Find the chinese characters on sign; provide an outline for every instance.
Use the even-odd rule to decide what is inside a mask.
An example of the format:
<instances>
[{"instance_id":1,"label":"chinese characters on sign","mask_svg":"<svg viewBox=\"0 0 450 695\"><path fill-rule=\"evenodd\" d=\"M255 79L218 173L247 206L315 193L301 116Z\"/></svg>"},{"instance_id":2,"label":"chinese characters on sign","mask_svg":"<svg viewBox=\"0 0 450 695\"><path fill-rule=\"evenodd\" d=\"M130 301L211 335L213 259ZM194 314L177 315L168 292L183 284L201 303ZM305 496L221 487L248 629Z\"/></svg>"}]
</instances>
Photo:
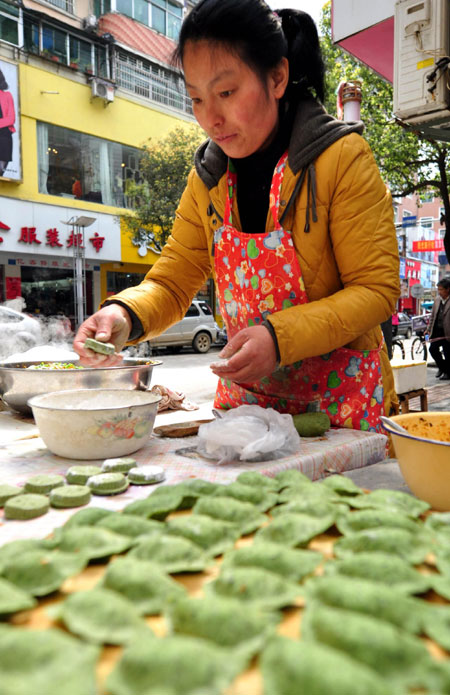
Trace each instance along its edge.
<instances>
[{"instance_id":1,"label":"chinese characters on sign","mask_svg":"<svg viewBox=\"0 0 450 695\"><path fill-rule=\"evenodd\" d=\"M39 245L43 242L38 237L36 227L32 227L22 226L20 230L18 241L25 244L32 245ZM60 239L60 231L55 227L46 230L45 235L45 245L54 248L63 248L64 246ZM84 248L83 241L83 237L82 233L75 233L73 228L69 233L65 241L65 247L69 249L75 247ZM97 253L102 249L105 239L96 232L92 238L91 236L88 240ZM9 227L0 221L0 229L5 230L10 230ZM0 243L4 241L0 236Z\"/></svg>"},{"instance_id":2,"label":"chinese characters on sign","mask_svg":"<svg viewBox=\"0 0 450 695\"><path fill-rule=\"evenodd\" d=\"M438 239L434 240L427 240L413 241L412 246L412 251L417 252L436 251L443 250L444 246L443 239Z\"/></svg>"}]
</instances>

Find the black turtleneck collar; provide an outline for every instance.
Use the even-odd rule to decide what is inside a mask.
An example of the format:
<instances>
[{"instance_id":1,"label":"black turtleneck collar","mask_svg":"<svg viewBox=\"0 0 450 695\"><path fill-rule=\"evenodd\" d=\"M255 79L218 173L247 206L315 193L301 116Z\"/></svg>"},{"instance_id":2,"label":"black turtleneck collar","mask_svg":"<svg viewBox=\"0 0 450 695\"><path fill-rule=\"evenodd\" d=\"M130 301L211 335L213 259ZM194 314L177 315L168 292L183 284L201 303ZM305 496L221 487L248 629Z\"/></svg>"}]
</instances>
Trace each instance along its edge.
<instances>
[{"instance_id":1,"label":"black turtleneck collar","mask_svg":"<svg viewBox=\"0 0 450 695\"><path fill-rule=\"evenodd\" d=\"M274 139L265 149L258 151L247 157L238 159L232 159L237 175L237 201L242 229L244 233L264 233L269 203L270 188L275 167L282 154L287 150L292 130L285 123L279 127Z\"/></svg>"}]
</instances>

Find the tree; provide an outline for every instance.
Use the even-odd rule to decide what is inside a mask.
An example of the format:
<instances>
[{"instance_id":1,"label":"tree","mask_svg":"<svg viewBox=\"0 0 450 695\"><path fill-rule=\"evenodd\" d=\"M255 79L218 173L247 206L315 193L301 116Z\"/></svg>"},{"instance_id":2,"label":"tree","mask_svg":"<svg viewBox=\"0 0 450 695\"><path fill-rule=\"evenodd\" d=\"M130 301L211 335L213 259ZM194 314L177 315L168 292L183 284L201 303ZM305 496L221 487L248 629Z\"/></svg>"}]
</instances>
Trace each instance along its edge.
<instances>
[{"instance_id":1,"label":"tree","mask_svg":"<svg viewBox=\"0 0 450 695\"><path fill-rule=\"evenodd\" d=\"M326 93L327 97L325 105L329 113L336 114L336 92L339 82L357 79L362 80L363 96L361 107L361 118L366 125L365 136L371 147L381 172L390 187L393 197L401 197L430 190L443 201L446 231L444 245L447 257L450 261L450 200L449 196L450 174L450 149L447 143L432 140L396 121L393 115L393 86L377 75L367 67L347 54L339 46L332 44L331 31L331 3L327 2L323 9L321 18L322 48L325 64Z\"/></svg>"},{"instance_id":2,"label":"tree","mask_svg":"<svg viewBox=\"0 0 450 695\"><path fill-rule=\"evenodd\" d=\"M144 152L140 162L140 171L142 179L141 183L129 182L126 189L127 196L134 204L133 214L123 216L131 232L133 241L138 246L148 247L159 253L171 232L177 207L186 184L188 175L193 165L194 152L205 137L203 132L195 125L189 128L177 127L165 137L157 141L150 139L144 147Z\"/></svg>"}]
</instances>

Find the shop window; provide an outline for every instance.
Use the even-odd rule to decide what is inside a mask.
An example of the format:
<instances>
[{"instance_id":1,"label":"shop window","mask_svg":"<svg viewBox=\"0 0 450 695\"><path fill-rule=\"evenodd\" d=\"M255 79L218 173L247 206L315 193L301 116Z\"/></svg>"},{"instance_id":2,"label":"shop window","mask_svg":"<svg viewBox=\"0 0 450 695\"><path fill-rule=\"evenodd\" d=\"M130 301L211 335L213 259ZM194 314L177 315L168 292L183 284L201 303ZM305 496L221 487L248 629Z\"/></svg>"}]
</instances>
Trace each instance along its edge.
<instances>
[{"instance_id":1,"label":"shop window","mask_svg":"<svg viewBox=\"0 0 450 695\"><path fill-rule=\"evenodd\" d=\"M9 3L0 0L0 40L11 44L18 45L19 43L19 8Z\"/></svg>"},{"instance_id":2,"label":"shop window","mask_svg":"<svg viewBox=\"0 0 450 695\"><path fill-rule=\"evenodd\" d=\"M107 289L107 296L110 296L130 287L140 284L144 279L146 273L129 273L108 271L106 275Z\"/></svg>"},{"instance_id":3,"label":"shop window","mask_svg":"<svg viewBox=\"0 0 450 695\"><path fill-rule=\"evenodd\" d=\"M40 193L84 200L119 207L132 207L126 197L126 182L130 179L138 183L141 181L139 166L141 151L137 149L75 131L44 123L37 123L38 145L39 189Z\"/></svg>"}]
</instances>

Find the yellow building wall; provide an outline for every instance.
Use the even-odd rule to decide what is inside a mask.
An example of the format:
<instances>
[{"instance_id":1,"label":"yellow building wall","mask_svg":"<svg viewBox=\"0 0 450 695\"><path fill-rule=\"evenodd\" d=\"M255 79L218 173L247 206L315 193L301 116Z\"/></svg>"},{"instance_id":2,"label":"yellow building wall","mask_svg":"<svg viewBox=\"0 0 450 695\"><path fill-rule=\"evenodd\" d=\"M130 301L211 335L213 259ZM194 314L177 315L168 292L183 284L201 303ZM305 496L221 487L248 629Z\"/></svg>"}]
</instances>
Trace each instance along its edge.
<instances>
[{"instance_id":1,"label":"yellow building wall","mask_svg":"<svg viewBox=\"0 0 450 695\"><path fill-rule=\"evenodd\" d=\"M191 122L177 116L160 112L142 104L131 101L116 94L115 100L106 106L102 98L91 99L91 86L64 77L64 67L56 68L62 72L55 72L20 62L19 68L22 153L22 183L2 182L1 195L43 203L113 214L119 214L121 208L38 193L37 133L36 121L45 122L130 146L140 148L151 138L159 139L178 126L191 127Z\"/></svg>"}]
</instances>

